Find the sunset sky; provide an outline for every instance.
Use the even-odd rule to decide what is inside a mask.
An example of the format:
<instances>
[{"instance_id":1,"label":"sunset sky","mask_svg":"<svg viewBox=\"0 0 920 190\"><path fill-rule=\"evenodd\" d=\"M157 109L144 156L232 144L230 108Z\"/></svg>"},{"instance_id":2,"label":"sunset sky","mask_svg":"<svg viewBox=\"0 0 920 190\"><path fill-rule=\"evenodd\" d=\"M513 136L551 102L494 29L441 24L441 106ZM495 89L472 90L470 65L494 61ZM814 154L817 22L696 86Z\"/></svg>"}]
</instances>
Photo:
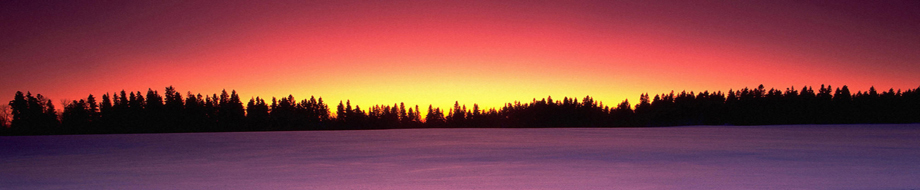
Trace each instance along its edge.
<instances>
[{"instance_id":1,"label":"sunset sky","mask_svg":"<svg viewBox=\"0 0 920 190\"><path fill-rule=\"evenodd\" d=\"M774 1L417 1L357 2L333 1L59 1L2 1L0 9L0 100L12 100L15 91L39 93L58 103L60 99L78 99L109 92L159 90L171 85L183 93L219 94L222 89L237 90L245 101L258 95L269 100L291 94L299 100L313 96L321 97L333 108L341 100L349 99L364 109L372 105L404 102L408 105L449 107L456 101L469 106L500 107L503 103L533 99L592 96L610 106L628 98L635 105L641 93L655 94L676 91L728 90L762 85L779 88L846 84L853 91L875 88L915 89L920 83L920 1Z\"/></svg>"}]
</instances>

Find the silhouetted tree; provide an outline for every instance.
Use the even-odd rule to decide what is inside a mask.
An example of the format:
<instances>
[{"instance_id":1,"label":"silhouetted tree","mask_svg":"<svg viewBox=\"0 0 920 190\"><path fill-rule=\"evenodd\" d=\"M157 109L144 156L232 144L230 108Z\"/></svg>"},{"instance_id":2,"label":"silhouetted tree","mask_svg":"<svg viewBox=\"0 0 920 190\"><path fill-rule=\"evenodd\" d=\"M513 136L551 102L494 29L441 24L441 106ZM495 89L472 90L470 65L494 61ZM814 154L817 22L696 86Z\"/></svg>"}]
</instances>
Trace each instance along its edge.
<instances>
[{"instance_id":1,"label":"silhouetted tree","mask_svg":"<svg viewBox=\"0 0 920 190\"><path fill-rule=\"evenodd\" d=\"M8 135L11 133L9 129L10 125L10 122L12 119L11 111L9 105L5 104L0 104L0 135Z\"/></svg>"},{"instance_id":2,"label":"silhouetted tree","mask_svg":"<svg viewBox=\"0 0 920 190\"><path fill-rule=\"evenodd\" d=\"M433 108L430 104L428 110L425 120L426 120L426 125L429 127L444 127L445 123L445 120L443 112L438 108Z\"/></svg>"},{"instance_id":3,"label":"silhouetted tree","mask_svg":"<svg viewBox=\"0 0 920 190\"><path fill-rule=\"evenodd\" d=\"M614 121L613 124L615 126L630 126L632 125L633 111L630 107L631 105L628 100L624 100L624 101L617 105L617 106L614 111L613 116Z\"/></svg>"},{"instance_id":4,"label":"silhouetted tree","mask_svg":"<svg viewBox=\"0 0 920 190\"><path fill-rule=\"evenodd\" d=\"M12 119L10 128L12 133L25 133L27 127L35 125L33 119L33 113L30 108L30 104L29 102L32 98L30 93L28 99L21 91L17 91L12 101L10 101L8 105L10 106L11 110Z\"/></svg>"},{"instance_id":5,"label":"silhouetted tree","mask_svg":"<svg viewBox=\"0 0 920 190\"><path fill-rule=\"evenodd\" d=\"M35 135L41 135L54 134L62 132L58 127L59 123L57 119L57 114L51 101L39 94L34 97L28 92L24 95L18 90L13 100L9 102L13 120L11 121L10 132L14 134Z\"/></svg>"},{"instance_id":6,"label":"silhouetted tree","mask_svg":"<svg viewBox=\"0 0 920 190\"><path fill-rule=\"evenodd\" d=\"M244 129L243 124L244 126L245 114L244 109L242 103L235 90L233 90L231 94L228 94L226 90L223 90L216 108L217 112L217 123L219 123L219 127L218 131L240 131Z\"/></svg>"},{"instance_id":7,"label":"silhouetted tree","mask_svg":"<svg viewBox=\"0 0 920 190\"><path fill-rule=\"evenodd\" d=\"M265 101L259 97L251 98L247 105L247 114L248 130L254 131L259 130L266 130L270 129L270 121L269 108Z\"/></svg>"},{"instance_id":8,"label":"silhouetted tree","mask_svg":"<svg viewBox=\"0 0 920 190\"><path fill-rule=\"evenodd\" d=\"M526 103L516 101L499 108L482 109L477 103L470 109L456 101L446 117L441 109L430 105L423 123L418 105L408 108L402 103L390 105L373 105L364 110L355 104L353 109L350 100L337 104L335 118L331 117L328 107L321 98L311 97L297 102L292 95L279 99L273 97L270 107L261 97L252 98L244 107L236 91L208 96L188 94L185 100L171 86L166 88L165 99L156 91L149 89L145 96L139 91L129 93L123 90L113 95L103 94L101 105L97 105L95 97L90 95L85 99L64 102L63 112L58 116L51 101L43 96L17 92L9 105L10 127L0 126L0 135L34 135L100 133L179 132L284 130L375 129L430 127L600 127L698 125L764 125L787 124L866 123L903 123L920 122L920 88L903 91L891 89L876 92L875 87L852 94L846 85L835 89L822 84L817 93L806 85L798 92L794 86L783 90L760 86L756 88L713 92L703 91L698 93L684 91L656 94L652 99L648 93L641 94L639 102L632 110L629 101L625 100L611 108L589 96L580 99L564 97L560 100L549 97ZM0 112L0 125L5 124L4 117Z\"/></svg>"},{"instance_id":9,"label":"silhouetted tree","mask_svg":"<svg viewBox=\"0 0 920 190\"><path fill-rule=\"evenodd\" d=\"M72 102L66 105L62 113L61 122L64 132L68 134L73 134L86 133L91 123L91 115L87 105L84 100L73 100Z\"/></svg>"},{"instance_id":10,"label":"silhouetted tree","mask_svg":"<svg viewBox=\"0 0 920 190\"><path fill-rule=\"evenodd\" d=\"M206 106L205 97L200 94L195 95L188 91L185 102L185 110L183 115L184 117L180 120L186 125L181 127L180 131L184 132L203 131L208 131L212 123L209 120L208 111L207 113Z\"/></svg>"},{"instance_id":11,"label":"silhouetted tree","mask_svg":"<svg viewBox=\"0 0 920 190\"><path fill-rule=\"evenodd\" d=\"M185 116L184 113L184 102L180 93L176 91L174 87L170 86L165 88L164 94L163 117L163 122L165 126L161 126L162 129L169 131L184 131L185 123L182 122Z\"/></svg>"}]
</instances>

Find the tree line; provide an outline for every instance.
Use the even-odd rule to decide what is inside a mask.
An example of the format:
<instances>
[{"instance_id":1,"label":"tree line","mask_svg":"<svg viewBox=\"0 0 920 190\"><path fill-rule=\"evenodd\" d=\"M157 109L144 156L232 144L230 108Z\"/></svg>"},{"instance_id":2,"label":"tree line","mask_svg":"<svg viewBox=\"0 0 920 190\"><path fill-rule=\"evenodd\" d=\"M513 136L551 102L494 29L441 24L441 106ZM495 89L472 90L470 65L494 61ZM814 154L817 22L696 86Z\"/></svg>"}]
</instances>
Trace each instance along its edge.
<instances>
[{"instance_id":1,"label":"tree line","mask_svg":"<svg viewBox=\"0 0 920 190\"><path fill-rule=\"evenodd\" d=\"M293 96L274 98L269 102L259 97L253 97L244 105L236 91L207 95L187 93L183 95L170 86L161 94L154 90L103 94L99 102L93 95L66 103L59 115L51 100L39 94L17 92L9 103L9 116L0 121L2 135L99 134L134 133L202 132L373 129L470 127L510 128L525 127L641 127L695 125L755 125L810 124L891 123L920 123L920 87L904 91L891 89L879 92L873 87L866 91L851 92L847 86L836 88L823 85L815 92L812 87L777 89L765 89L762 84L756 88L713 92L673 92L653 95L641 94L638 104L633 105L627 100L613 106L605 105L588 96L581 99L565 97L560 101L549 97L525 103L516 101L499 108L482 109L476 104L469 108L456 101L452 108L445 110L429 105L424 118L418 105L408 107L402 103L392 105L375 105L363 109L347 100L338 102L334 115L322 98L311 98L298 101Z\"/></svg>"}]
</instances>

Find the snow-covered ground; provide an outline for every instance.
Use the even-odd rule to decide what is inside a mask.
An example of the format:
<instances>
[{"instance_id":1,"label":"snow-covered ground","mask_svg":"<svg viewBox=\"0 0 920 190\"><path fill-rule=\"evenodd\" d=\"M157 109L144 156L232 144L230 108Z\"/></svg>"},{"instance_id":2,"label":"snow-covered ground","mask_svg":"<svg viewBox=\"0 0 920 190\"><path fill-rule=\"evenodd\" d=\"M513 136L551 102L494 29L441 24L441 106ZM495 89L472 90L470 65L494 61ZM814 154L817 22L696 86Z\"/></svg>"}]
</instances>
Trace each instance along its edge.
<instances>
[{"instance_id":1,"label":"snow-covered ground","mask_svg":"<svg viewBox=\"0 0 920 190\"><path fill-rule=\"evenodd\" d=\"M397 130L212 133L176 134L93 135L0 137L0 189L920 189L920 124L897 125L808 125L786 126L705 126L654 128L499 129L419 129Z\"/></svg>"}]
</instances>

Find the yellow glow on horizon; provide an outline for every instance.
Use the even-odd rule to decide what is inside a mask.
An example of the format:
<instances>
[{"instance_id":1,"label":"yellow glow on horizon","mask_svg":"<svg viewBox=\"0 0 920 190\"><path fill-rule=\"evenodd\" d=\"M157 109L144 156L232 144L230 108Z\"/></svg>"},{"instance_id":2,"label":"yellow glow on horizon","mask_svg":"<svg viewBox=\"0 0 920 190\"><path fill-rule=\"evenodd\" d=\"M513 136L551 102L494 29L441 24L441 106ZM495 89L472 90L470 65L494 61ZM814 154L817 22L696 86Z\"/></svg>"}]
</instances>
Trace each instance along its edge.
<instances>
[{"instance_id":1,"label":"yellow glow on horizon","mask_svg":"<svg viewBox=\"0 0 920 190\"><path fill-rule=\"evenodd\" d=\"M842 15L827 14L828 20L802 19L808 11L795 11L779 15L761 8L776 4L723 5L747 11L725 11L724 7L703 6L693 8L706 11L679 11L697 5L665 3L649 7L623 2L609 2L598 5L574 3L532 3L452 2L430 3L392 2L383 9L379 3L337 3L290 7L286 3L239 7L171 5L199 11L175 12L148 18L83 16L101 24L72 26L39 32L43 35L61 37L35 39L33 48L11 48L7 75L12 82L0 83L0 89L7 97L17 90L40 93L55 100L85 98L89 93L99 97L106 92L159 90L171 85L185 96L187 92L209 94L236 89L244 101L256 96L269 100L292 95L298 100L321 96L331 109L340 101L350 100L364 109L374 105L390 105L401 102L427 110L428 104L447 110L456 102L467 105L479 104L483 109L496 108L517 101L525 103L550 96L557 100L567 97L581 99L589 95L611 107L626 99L635 106L641 93L657 94L686 91L724 91L760 85L783 89L791 86L848 85L854 92L871 87L903 89L916 88L916 55L905 40L887 41L909 33L878 30L876 22L833 23ZM850 33L859 28L881 33L856 38ZM646 15L662 8L673 10L679 15ZM712 17L711 12L732 16L742 15L747 17ZM815 8L809 6L774 7L784 9ZM100 18L112 19L120 22L95 21ZM795 21L792 26L775 21ZM851 39L852 43L840 44L841 39ZM712 18L736 18L740 20L721 20ZM193 18L197 19L181 20L162 18ZM66 36L55 31L71 31ZM41 22L22 22L30 26ZM619 15L607 14L615 9Z\"/></svg>"}]
</instances>

